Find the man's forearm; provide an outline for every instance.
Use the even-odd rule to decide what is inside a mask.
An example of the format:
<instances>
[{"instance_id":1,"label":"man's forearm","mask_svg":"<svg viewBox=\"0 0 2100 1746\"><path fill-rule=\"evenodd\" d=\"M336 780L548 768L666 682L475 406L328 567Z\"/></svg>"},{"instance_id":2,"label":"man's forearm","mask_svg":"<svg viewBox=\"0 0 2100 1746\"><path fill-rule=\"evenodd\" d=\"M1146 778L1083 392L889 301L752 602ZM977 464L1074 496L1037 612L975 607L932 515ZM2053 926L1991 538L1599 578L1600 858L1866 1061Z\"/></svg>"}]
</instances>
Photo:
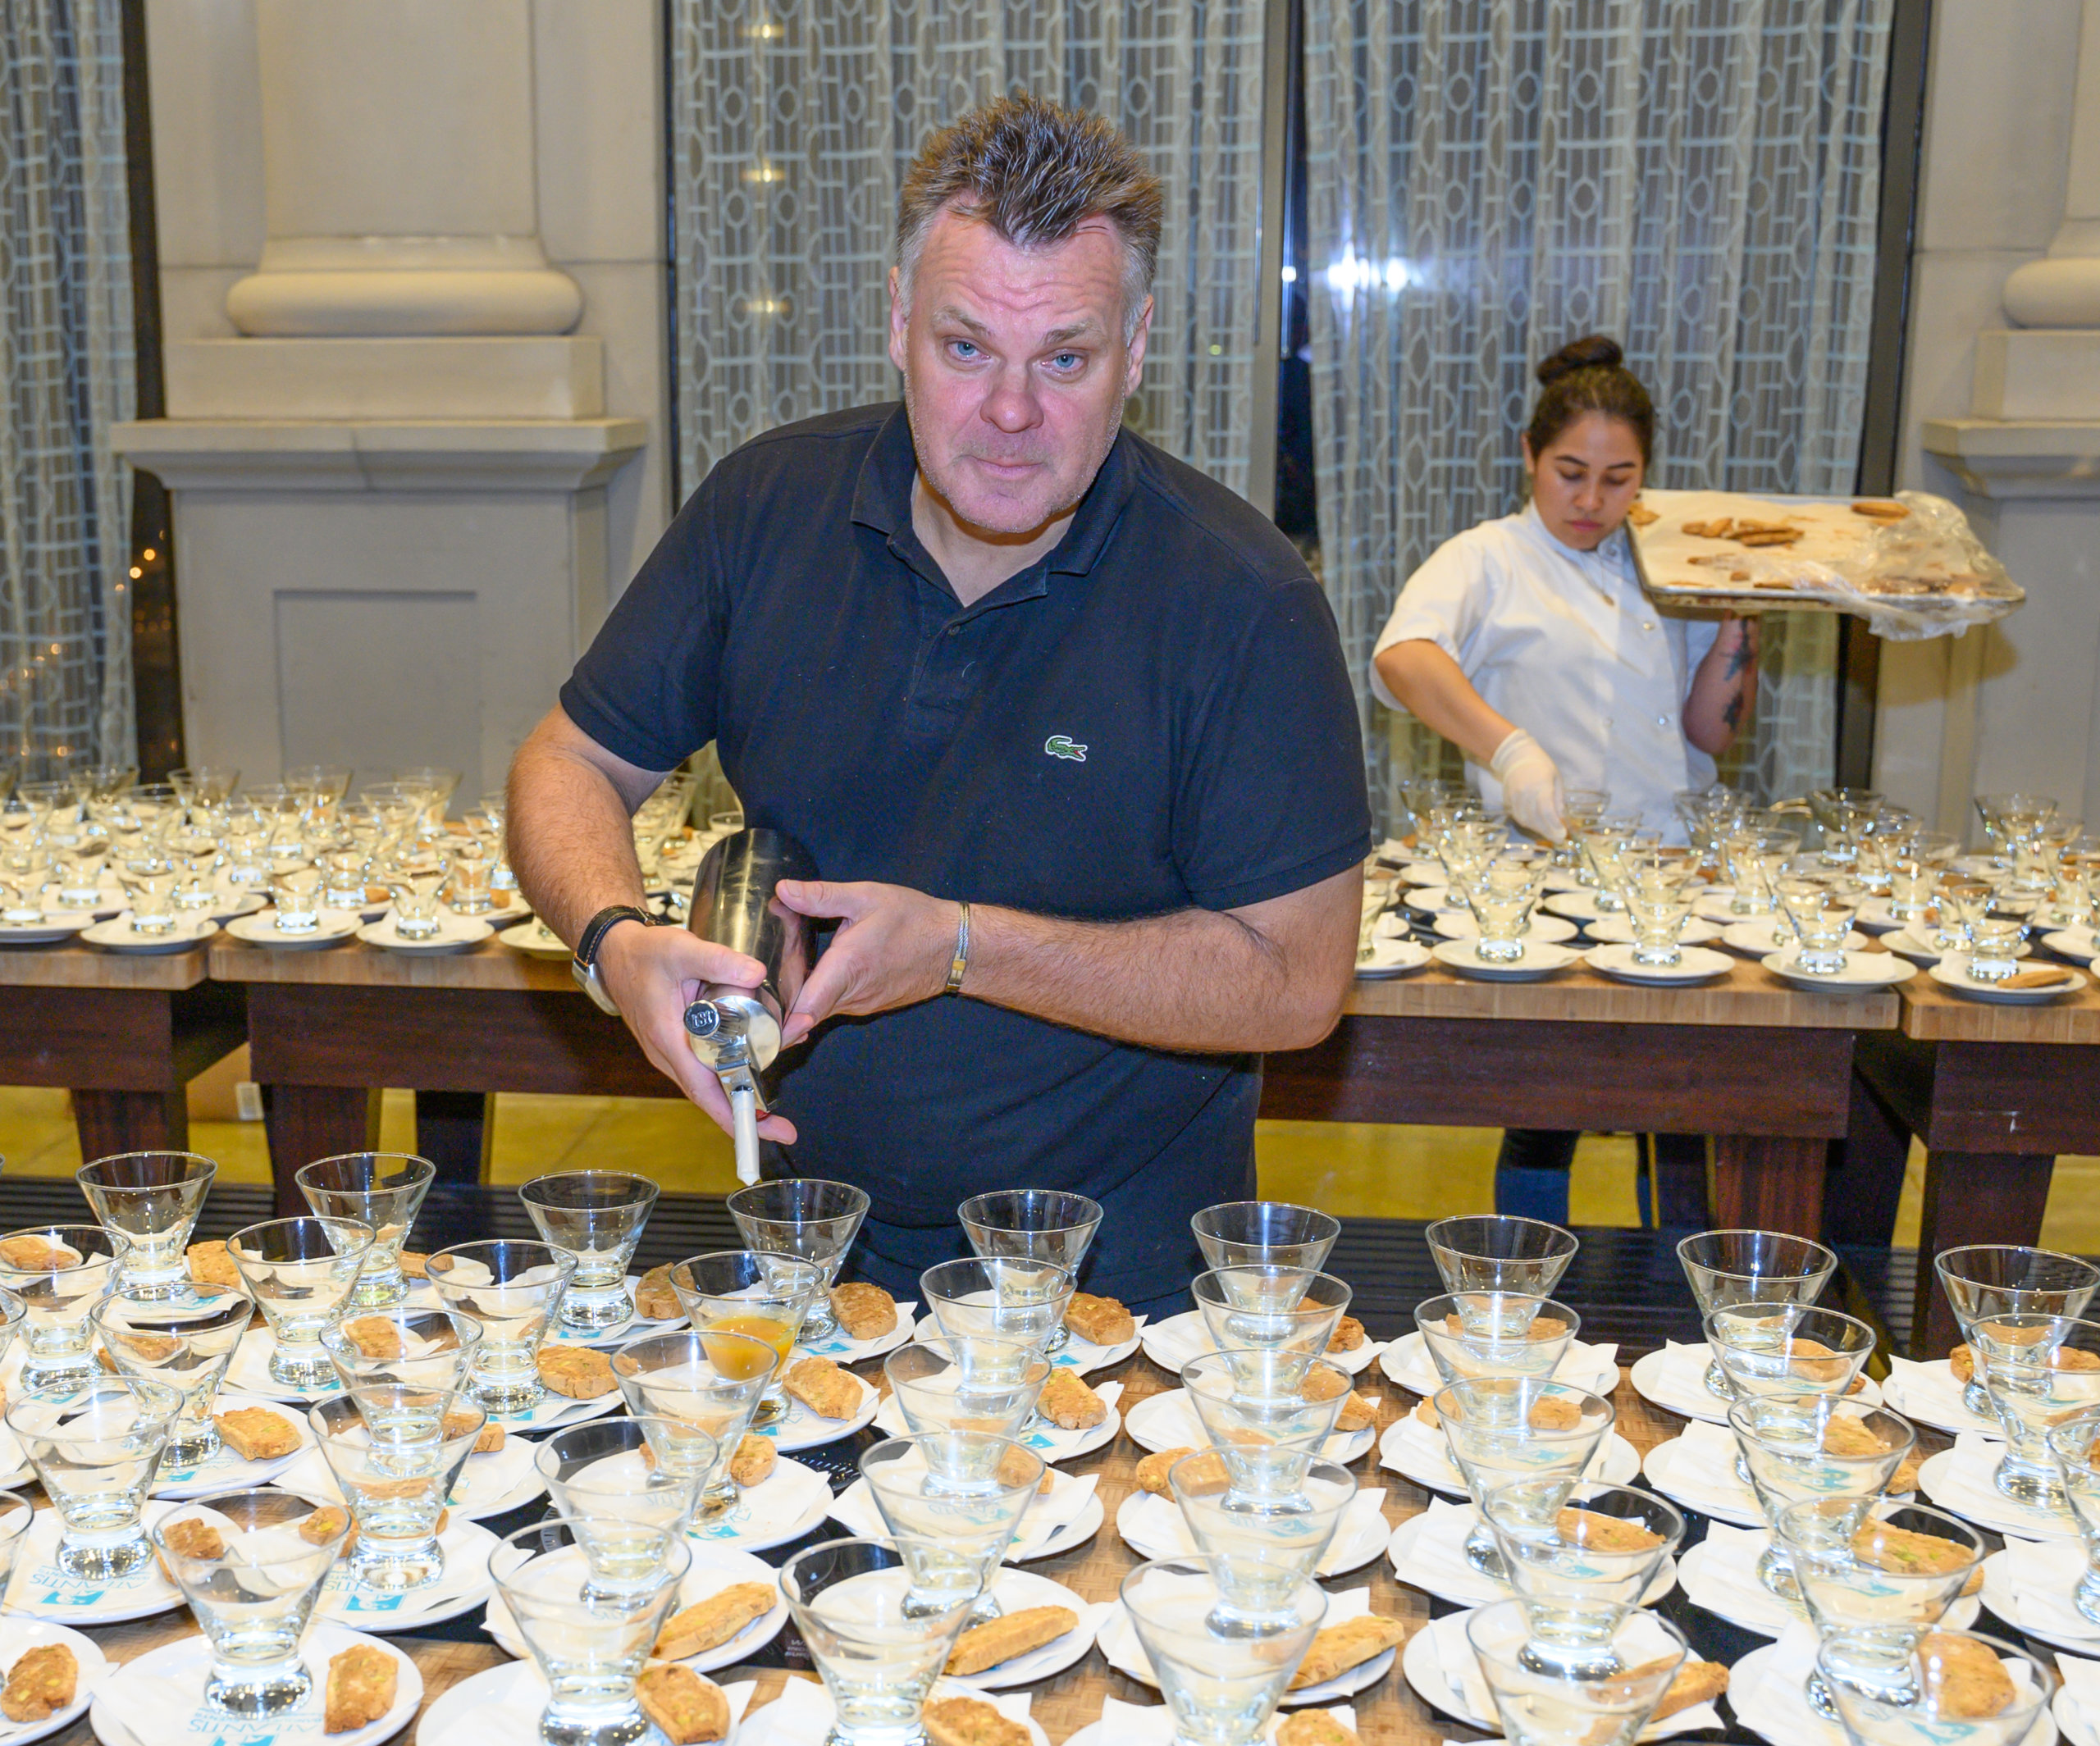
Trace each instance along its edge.
<instances>
[{"instance_id":1,"label":"man's forearm","mask_svg":"<svg viewBox=\"0 0 2100 1746\"><path fill-rule=\"evenodd\" d=\"M1310 955L1292 954L1232 914L1195 909L1129 922L1079 923L1001 908L975 907L965 995L1079 1029L1153 1047L1187 1052L1262 1052L1308 1047L1331 1030L1354 967L1354 928Z\"/></svg>"},{"instance_id":2,"label":"man's forearm","mask_svg":"<svg viewBox=\"0 0 2100 1746\"><path fill-rule=\"evenodd\" d=\"M573 946L591 916L612 904L644 905L645 888L633 846L630 804L611 777L564 741L566 736L544 723L520 749L511 770L506 832L512 862L524 896L551 929Z\"/></svg>"}]
</instances>

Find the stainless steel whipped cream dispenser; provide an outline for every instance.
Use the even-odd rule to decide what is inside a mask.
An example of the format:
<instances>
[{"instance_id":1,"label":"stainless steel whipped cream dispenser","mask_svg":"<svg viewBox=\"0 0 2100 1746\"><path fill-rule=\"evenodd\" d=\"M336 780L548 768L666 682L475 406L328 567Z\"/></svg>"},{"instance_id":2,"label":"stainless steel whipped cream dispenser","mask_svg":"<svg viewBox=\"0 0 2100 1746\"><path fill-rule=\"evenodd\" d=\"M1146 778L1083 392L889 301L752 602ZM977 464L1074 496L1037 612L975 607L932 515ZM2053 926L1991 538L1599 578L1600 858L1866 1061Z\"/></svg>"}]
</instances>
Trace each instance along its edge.
<instances>
[{"instance_id":1,"label":"stainless steel whipped cream dispenser","mask_svg":"<svg viewBox=\"0 0 2100 1746\"><path fill-rule=\"evenodd\" d=\"M738 1177L746 1184L759 1179L757 1121L768 1112L760 1076L778 1054L783 1024L815 957L811 923L777 900L775 888L781 880L814 880L817 868L809 852L783 832L746 828L714 844L700 864L687 923L695 937L752 957L765 967L765 980L754 990L727 984L709 985L687 1008L683 1019L695 1055L716 1073L732 1104Z\"/></svg>"}]
</instances>

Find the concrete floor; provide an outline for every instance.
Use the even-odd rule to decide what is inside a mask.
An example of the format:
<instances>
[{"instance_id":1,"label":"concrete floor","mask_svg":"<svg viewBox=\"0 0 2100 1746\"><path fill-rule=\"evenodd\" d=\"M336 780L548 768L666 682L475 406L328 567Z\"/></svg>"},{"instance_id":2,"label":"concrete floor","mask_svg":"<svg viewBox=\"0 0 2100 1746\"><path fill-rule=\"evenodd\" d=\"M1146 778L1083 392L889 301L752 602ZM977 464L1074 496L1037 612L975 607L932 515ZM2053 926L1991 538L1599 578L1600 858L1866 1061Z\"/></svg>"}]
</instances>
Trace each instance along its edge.
<instances>
[{"instance_id":1,"label":"concrete floor","mask_svg":"<svg viewBox=\"0 0 2100 1746\"><path fill-rule=\"evenodd\" d=\"M1264 1122L1256 1135L1262 1193L1355 1215L1422 1218L1492 1209L1492 1169L1498 1136L1495 1130ZM726 1192L736 1185L728 1140L692 1107L670 1100L574 1098L505 1095L497 1100L491 1180L514 1183L558 1168L627 1168L651 1176L672 1191ZM71 1175L81 1160L65 1092L0 1087L0 1156L9 1174ZM1572 1219L1577 1225L1630 1226L1636 1223L1632 1142L1624 1136L1588 1136L1578 1151L1573 1183ZM2082 1253L2100 1252L2100 1157L2060 1159L2043 1235L2048 1245ZM267 1183L269 1164L262 1124L209 1119L225 1098L193 1098L192 1148L217 1160L229 1182ZM385 1100L381 1143L387 1151L413 1150L413 1104L409 1093L390 1091ZM1915 1246L1918 1229L1922 1154L1914 1151L1897 1229L1897 1243Z\"/></svg>"}]
</instances>

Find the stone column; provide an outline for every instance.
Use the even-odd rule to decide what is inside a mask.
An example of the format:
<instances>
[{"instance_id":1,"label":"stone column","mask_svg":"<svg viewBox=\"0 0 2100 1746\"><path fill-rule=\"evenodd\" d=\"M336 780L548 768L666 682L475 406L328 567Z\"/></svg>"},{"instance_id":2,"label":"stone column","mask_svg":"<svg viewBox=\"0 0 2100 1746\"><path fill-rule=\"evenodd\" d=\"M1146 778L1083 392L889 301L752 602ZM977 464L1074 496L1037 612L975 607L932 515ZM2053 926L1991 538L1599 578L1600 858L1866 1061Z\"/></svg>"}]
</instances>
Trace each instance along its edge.
<instances>
[{"instance_id":1,"label":"stone column","mask_svg":"<svg viewBox=\"0 0 2100 1746\"><path fill-rule=\"evenodd\" d=\"M202 75L226 93L252 80L245 116L192 105L172 137L215 143L237 124L261 141L260 187L221 180L216 196L262 247L222 297L228 326L167 342L168 417L119 428L116 448L173 490L188 754L268 781L283 764L327 760L375 769L422 762L462 768L469 796L501 781L512 748L543 712L630 568L627 544L609 529L608 488L644 449L642 419L606 417L603 342L571 331L587 312L578 280L550 264L541 239L539 141L564 136L564 116L545 112L550 89L587 107L590 81L576 75L579 19L553 0L153 0L165 32L210 23L169 107L177 111ZM607 83L646 115L655 69L632 66L634 7L594 2L581 41L624 36ZM592 166L597 176L660 186L660 135L646 127L625 137L639 160ZM570 130L603 139L602 107ZM244 42L228 15L253 7ZM648 352L660 369L660 326L653 327Z\"/></svg>"}]
</instances>

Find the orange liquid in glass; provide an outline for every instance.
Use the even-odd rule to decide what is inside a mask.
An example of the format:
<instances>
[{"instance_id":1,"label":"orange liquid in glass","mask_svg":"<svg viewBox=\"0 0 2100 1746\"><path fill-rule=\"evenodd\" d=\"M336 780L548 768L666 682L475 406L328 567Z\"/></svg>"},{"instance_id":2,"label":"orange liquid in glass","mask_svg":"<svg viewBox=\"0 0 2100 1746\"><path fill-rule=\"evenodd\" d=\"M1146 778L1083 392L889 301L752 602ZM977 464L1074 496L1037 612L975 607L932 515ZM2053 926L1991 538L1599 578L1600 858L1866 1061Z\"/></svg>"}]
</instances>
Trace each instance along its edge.
<instances>
[{"instance_id":1,"label":"orange liquid in glass","mask_svg":"<svg viewBox=\"0 0 2100 1746\"><path fill-rule=\"evenodd\" d=\"M793 1343L793 1329L785 1322L774 1317L755 1314L740 1314L711 1320L702 1332L702 1343L710 1361L727 1379L741 1380L759 1373L760 1366L749 1352L731 1342L710 1342L705 1338L708 1333L725 1333L744 1334L771 1346L783 1365Z\"/></svg>"}]
</instances>

